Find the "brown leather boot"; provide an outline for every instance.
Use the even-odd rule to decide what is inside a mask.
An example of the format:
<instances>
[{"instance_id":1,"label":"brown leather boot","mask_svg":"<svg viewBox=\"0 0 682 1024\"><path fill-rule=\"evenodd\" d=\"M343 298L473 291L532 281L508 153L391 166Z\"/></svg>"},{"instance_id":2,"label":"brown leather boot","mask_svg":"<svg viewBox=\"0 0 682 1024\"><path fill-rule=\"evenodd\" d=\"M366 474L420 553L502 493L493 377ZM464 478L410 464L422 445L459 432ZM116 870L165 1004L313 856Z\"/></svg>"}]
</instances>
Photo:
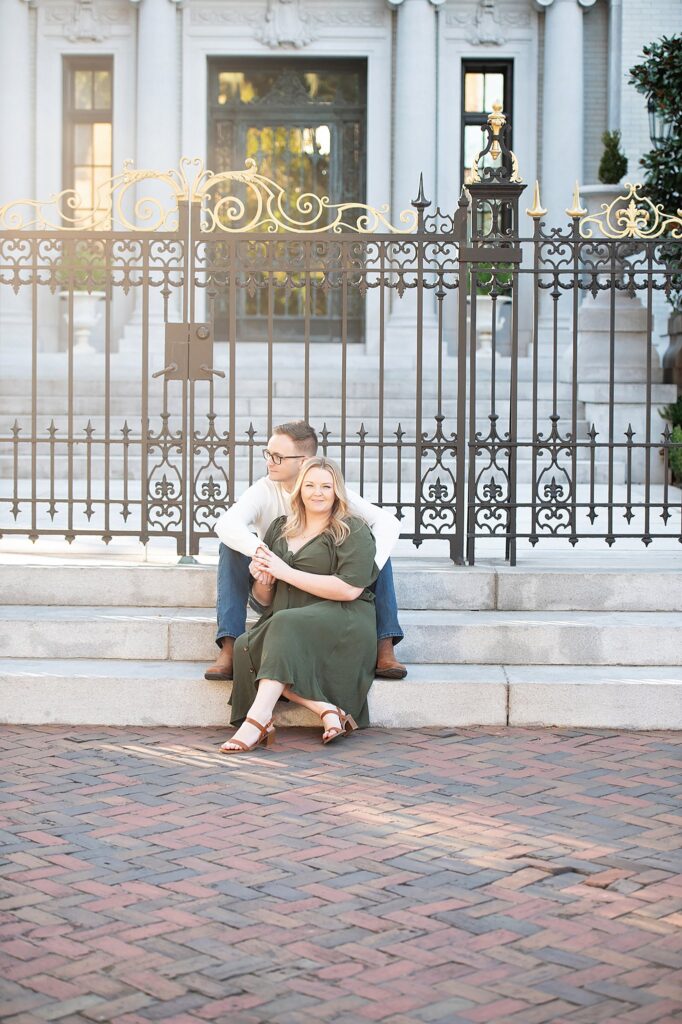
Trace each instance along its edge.
<instances>
[{"instance_id":1,"label":"brown leather boot","mask_svg":"<svg viewBox=\"0 0 682 1024\"><path fill-rule=\"evenodd\" d=\"M204 674L205 679L213 681L220 680L233 680L233 662L234 638L230 637L223 637L220 652L214 664L207 669Z\"/></svg>"},{"instance_id":2,"label":"brown leather boot","mask_svg":"<svg viewBox=\"0 0 682 1024\"><path fill-rule=\"evenodd\" d=\"M394 646L392 637L389 637L378 640L377 653L376 677L392 679L403 679L407 674L407 668L397 660L394 653Z\"/></svg>"}]
</instances>

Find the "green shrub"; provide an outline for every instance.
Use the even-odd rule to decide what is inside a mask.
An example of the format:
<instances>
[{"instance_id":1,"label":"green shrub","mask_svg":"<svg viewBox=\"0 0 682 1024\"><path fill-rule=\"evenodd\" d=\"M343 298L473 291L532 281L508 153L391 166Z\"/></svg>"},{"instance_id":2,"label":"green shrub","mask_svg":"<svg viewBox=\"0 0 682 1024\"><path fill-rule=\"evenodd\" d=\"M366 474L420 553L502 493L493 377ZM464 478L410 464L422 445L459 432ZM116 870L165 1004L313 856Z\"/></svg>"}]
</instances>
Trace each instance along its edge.
<instances>
[{"instance_id":1,"label":"green shrub","mask_svg":"<svg viewBox=\"0 0 682 1024\"><path fill-rule=\"evenodd\" d=\"M669 450L669 464L674 481L682 484L682 426L678 425L673 428L671 442L680 446L678 448Z\"/></svg>"},{"instance_id":2,"label":"green shrub","mask_svg":"<svg viewBox=\"0 0 682 1024\"><path fill-rule=\"evenodd\" d=\"M620 130L604 131L602 138L604 149L599 166L598 173L599 181L604 184L618 184L627 172L628 162L620 147L621 139Z\"/></svg>"},{"instance_id":3,"label":"green shrub","mask_svg":"<svg viewBox=\"0 0 682 1024\"><path fill-rule=\"evenodd\" d=\"M66 290L71 289L75 292L84 292L101 290L105 287L107 278L105 261L100 253L87 249L79 248L78 251L69 251L63 256L56 269L56 278L59 285Z\"/></svg>"},{"instance_id":4,"label":"green shrub","mask_svg":"<svg viewBox=\"0 0 682 1024\"><path fill-rule=\"evenodd\" d=\"M629 83L648 100L671 129L665 146L655 146L641 158L641 164L645 171L646 195L666 212L672 214L682 207L682 131L682 34L677 34L642 47L643 61L631 68ZM675 310L682 311L682 262L679 243L671 242L660 246L659 257L666 261L671 271L666 292L668 299Z\"/></svg>"},{"instance_id":5,"label":"green shrub","mask_svg":"<svg viewBox=\"0 0 682 1024\"><path fill-rule=\"evenodd\" d=\"M682 427L682 395L676 401L658 410L661 417L670 423L673 428L678 427Z\"/></svg>"}]
</instances>

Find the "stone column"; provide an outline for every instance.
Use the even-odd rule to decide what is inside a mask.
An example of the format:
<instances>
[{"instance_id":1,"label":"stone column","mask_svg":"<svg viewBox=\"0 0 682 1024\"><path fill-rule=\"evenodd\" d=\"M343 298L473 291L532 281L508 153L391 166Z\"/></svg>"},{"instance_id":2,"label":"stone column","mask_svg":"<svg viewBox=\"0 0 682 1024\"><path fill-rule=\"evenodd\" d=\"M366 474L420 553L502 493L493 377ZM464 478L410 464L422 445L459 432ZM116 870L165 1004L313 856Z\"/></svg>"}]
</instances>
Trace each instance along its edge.
<instances>
[{"instance_id":1,"label":"stone column","mask_svg":"<svg viewBox=\"0 0 682 1024\"><path fill-rule=\"evenodd\" d=\"M541 136L541 185L543 206L549 211L544 219L549 228L559 227L567 229L570 221L566 211L570 206L576 181L582 184L584 127L583 104L583 10L593 5L597 0L536 0L537 6L545 12L543 81L543 111L542 124L538 126ZM546 292L540 299L539 334L539 359L547 373L551 364L553 304ZM564 300L558 307L558 342L560 351L570 343L570 320L568 304Z\"/></svg>"},{"instance_id":2,"label":"stone column","mask_svg":"<svg viewBox=\"0 0 682 1024\"><path fill-rule=\"evenodd\" d=\"M547 222L552 226L559 226L568 221L565 211L570 204L576 180L582 184L583 168L583 9L593 6L596 0L536 0L545 11L542 147L542 173L541 180L543 204L548 210Z\"/></svg>"},{"instance_id":3,"label":"stone column","mask_svg":"<svg viewBox=\"0 0 682 1024\"><path fill-rule=\"evenodd\" d=\"M138 8L137 27L137 54L136 58L137 80L136 106L137 114L135 158L135 168L164 172L178 168L180 159L180 109L177 22L177 9L183 0L130 0ZM163 303L158 289L150 287L150 347L160 354L163 344ZM133 353L139 350L141 329L142 301L138 292L135 310L119 346L122 353ZM143 181L138 188L138 198L156 200L168 211L173 196L165 184ZM179 301L171 299L169 319L178 320ZM150 203L150 212L155 207Z\"/></svg>"},{"instance_id":4,"label":"stone column","mask_svg":"<svg viewBox=\"0 0 682 1024\"><path fill-rule=\"evenodd\" d=\"M135 135L135 167L141 170L170 171L178 167L180 160L179 76L177 57L177 8L183 0L130 0L137 8L137 88L136 99L137 121ZM164 323L163 299L158 288L150 288L150 313L148 321L153 368L160 369L163 365ZM142 298L139 290L135 297L135 308L119 345L119 351L127 357L136 356L140 349L142 321ZM147 180L137 186L137 199L156 200L165 210L169 210L172 202L171 191L165 183ZM169 317L173 322L179 319L180 300L176 297L169 302ZM151 214L151 223L156 217L156 206L152 201L147 207Z\"/></svg>"},{"instance_id":5,"label":"stone column","mask_svg":"<svg viewBox=\"0 0 682 1024\"><path fill-rule=\"evenodd\" d=\"M417 197L420 177L423 173L424 192L435 208L436 150L436 101L437 8L445 0L388 0L389 6L397 10L397 29L395 63L392 220L397 225L401 211L412 208L411 201ZM404 351L403 344L413 349L415 333L416 296L413 290L393 302L390 327L391 339ZM432 293L425 296L424 327L430 330L436 329Z\"/></svg>"},{"instance_id":6,"label":"stone column","mask_svg":"<svg viewBox=\"0 0 682 1024\"><path fill-rule=\"evenodd\" d=\"M622 0L610 0L609 9L608 48L609 59L608 80L608 123L610 131L620 129L621 89L625 80L621 67L622 57Z\"/></svg>"},{"instance_id":7,"label":"stone column","mask_svg":"<svg viewBox=\"0 0 682 1024\"><path fill-rule=\"evenodd\" d=\"M0 163L0 206L20 198L33 198L34 183L33 152L34 122L32 103L33 92L31 78L33 64L29 2L25 0L3 0L0 4L0 67L3 71L4 88L0 89L0 137L3 141L4 150ZM0 349L4 351L3 365L8 357L10 348L17 356L30 354L31 322L31 297L29 288L22 289L15 295L8 286L1 286L0 291Z\"/></svg>"},{"instance_id":8,"label":"stone column","mask_svg":"<svg viewBox=\"0 0 682 1024\"><path fill-rule=\"evenodd\" d=\"M176 12L180 0L131 0L138 8L137 47L137 104L136 167L163 171L176 168L180 159L179 144L180 131L179 118L179 77L177 61L177 35Z\"/></svg>"}]
</instances>

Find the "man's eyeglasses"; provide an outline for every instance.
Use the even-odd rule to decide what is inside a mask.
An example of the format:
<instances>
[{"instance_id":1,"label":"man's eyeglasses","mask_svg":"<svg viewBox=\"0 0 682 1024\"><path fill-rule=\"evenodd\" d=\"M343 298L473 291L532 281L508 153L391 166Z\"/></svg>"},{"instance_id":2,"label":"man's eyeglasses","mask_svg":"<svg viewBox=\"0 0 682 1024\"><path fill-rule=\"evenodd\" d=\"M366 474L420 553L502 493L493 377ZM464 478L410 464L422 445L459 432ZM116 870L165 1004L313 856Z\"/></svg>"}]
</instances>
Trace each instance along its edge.
<instances>
[{"instance_id":1,"label":"man's eyeglasses","mask_svg":"<svg viewBox=\"0 0 682 1024\"><path fill-rule=\"evenodd\" d=\"M262 450L263 457L268 463L271 462L275 465L279 465L284 461L288 459L303 459L307 457L305 455L287 456L283 456L271 452L267 449Z\"/></svg>"}]
</instances>

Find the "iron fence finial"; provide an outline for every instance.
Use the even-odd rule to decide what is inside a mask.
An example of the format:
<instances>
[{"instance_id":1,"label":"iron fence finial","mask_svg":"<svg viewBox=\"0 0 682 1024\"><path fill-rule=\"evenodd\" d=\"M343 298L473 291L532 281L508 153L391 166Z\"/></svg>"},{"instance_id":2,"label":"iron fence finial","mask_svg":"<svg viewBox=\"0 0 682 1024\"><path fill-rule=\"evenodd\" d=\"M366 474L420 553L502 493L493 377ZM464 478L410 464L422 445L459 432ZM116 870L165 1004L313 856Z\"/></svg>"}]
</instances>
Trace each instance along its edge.
<instances>
[{"instance_id":1,"label":"iron fence finial","mask_svg":"<svg viewBox=\"0 0 682 1024\"><path fill-rule=\"evenodd\" d=\"M423 173L420 174L418 194L416 199L412 200L411 205L421 211L427 208L431 205L431 201L425 197L423 179Z\"/></svg>"},{"instance_id":2,"label":"iron fence finial","mask_svg":"<svg viewBox=\"0 0 682 1024\"><path fill-rule=\"evenodd\" d=\"M538 219L546 215L548 211L541 205L539 181L537 179L535 182L533 198L533 203L530 209L526 209L526 214L534 219Z\"/></svg>"},{"instance_id":3,"label":"iron fence finial","mask_svg":"<svg viewBox=\"0 0 682 1024\"><path fill-rule=\"evenodd\" d=\"M574 188L571 207L566 209L566 214L571 218L579 218L585 216L588 211L581 206L580 197L580 189L579 182L576 180Z\"/></svg>"}]
</instances>

